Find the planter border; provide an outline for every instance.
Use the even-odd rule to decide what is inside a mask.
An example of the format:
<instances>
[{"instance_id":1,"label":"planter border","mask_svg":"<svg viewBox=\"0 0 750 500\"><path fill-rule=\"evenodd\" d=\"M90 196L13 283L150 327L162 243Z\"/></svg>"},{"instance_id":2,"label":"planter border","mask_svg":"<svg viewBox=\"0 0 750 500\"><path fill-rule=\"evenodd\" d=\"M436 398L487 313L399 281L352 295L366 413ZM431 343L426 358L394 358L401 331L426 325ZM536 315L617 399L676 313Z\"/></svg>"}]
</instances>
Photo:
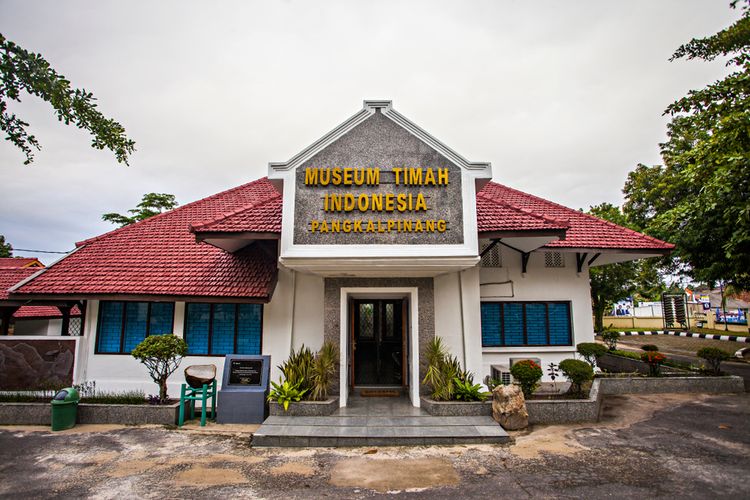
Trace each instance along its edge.
<instances>
[{"instance_id":1,"label":"planter border","mask_svg":"<svg viewBox=\"0 0 750 500\"><path fill-rule=\"evenodd\" d=\"M134 425L152 424L165 425L176 425L178 420L180 402L167 405L152 405L102 404L80 403L78 407L76 424L111 424ZM51 425L51 403L0 403L0 425Z\"/></svg>"},{"instance_id":2,"label":"planter border","mask_svg":"<svg viewBox=\"0 0 750 500\"><path fill-rule=\"evenodd\" d=\"M290 403L288 410L286 412L281 405L273 401L269 402L269 416L327 416L333 414L339 407L339 397L329 397L329 399L322 401L303 401Z\"/></svg>"},{"instance_id":3,"label":"planter border","mask_svg":"<svg viewBox=\"0 0 750 500\"><path fill-rule=\"evenodd\" d=\"M737 376L724 376L714 377L698 376L676 377L626 377L598 377L593 380L588 399L570 400L529 400L525 402L530 424L558 424L595 422L599 420L604 395L635 394L684 393L708 393L712 394L744 392L744 380ZM422 406L430 415L443 416L492 416L492 400L484 402L437 402L422 396Z\"/></svg>"}]
</instances>

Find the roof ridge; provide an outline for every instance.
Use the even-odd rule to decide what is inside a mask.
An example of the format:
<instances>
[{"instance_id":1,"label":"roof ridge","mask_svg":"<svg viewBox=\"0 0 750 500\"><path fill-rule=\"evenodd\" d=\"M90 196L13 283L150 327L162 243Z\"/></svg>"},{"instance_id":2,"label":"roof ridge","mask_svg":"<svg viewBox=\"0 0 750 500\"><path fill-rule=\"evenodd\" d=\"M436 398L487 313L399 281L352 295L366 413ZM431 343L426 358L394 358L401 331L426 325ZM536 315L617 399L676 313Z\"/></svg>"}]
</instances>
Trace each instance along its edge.
<instances>
[{"instance_id":1,"label":"roof ridge","mask_svg":"<svg viewBox=\"0 0 750 500\"><path fill-rule=\"evenodd\" d=\"M249 204L232 211L223 213L213 219L209 219L195 224L189 224L189 229L191 232L195 232L222 221L246 211L255 208L257 208L265 204L275 200L282 196L279 192L275 195Z\"/></svg>"},{"instance_id":2,"label":"roof ridge","mask_svg":"<svg viewBox=\"0 0 750 500\"><path fill-rule=\"evenodd\" d=\"M118 228L97 236L74 243L77 247L97 241L132 228L137 227L147 222L152 222L166 215L175 213L192 206L247 187L254 184L267 180L267 177L262 177L252 181L191 202L168 211L160 213L146 219Z\"/></svg>"},{"instance_id":3,"label":"roof ridge","mask_svg":"<svg viewBox=\"0 0 750 500\"><path fill-rule=\"evenodd\" d=\"M487 185L494 185L534 199L560 208L573 213L577 216L582 216L626 231L637 235L670 248L674 248L674 244L669 243L641 232L617 224L584 212L581 210L576 210L529 193L512 188L500 183L490 181Z\"/></svg>"}]
</instances>

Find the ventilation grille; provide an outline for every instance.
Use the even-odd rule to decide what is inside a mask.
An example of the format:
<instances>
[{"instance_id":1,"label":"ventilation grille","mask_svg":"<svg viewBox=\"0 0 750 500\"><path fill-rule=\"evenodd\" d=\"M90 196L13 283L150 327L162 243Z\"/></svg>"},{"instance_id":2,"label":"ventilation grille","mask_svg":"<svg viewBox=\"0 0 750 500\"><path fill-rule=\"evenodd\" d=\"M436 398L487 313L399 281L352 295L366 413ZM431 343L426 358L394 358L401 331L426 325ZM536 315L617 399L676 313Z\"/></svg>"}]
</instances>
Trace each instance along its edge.
<instances>
[{"instance_id":1,"label":"ventilation grille","mask_svg":"<svg viewBox=\"0 0 750 500\"><path fill-rule=\"evenodd\" d=\"M565 267L564 253L559 252L545 252L545 268L561 268Z\"/></svg>"},{"instance_id":2,"label":"ventilation grille","mask_svg":"<svg viewBox=\"0 0 750 500\"><path fill-rule=\"evenodd\" d=\"M503 384L504 385L509 385L513 383L513 378L508 367L504 365L491 365L491 372L490 376L493 380Z\"/></svg>"},{"instance_id":3,"label":"ventilation grille","mask_svg":"<svg viewBox=\"0 0 750 500\"><path fill-rule=\"evenodd\" d=\"M500 246L496 243L489 251L482 256L481 261L481 267L497 268L502 267L502 256ZM484 244L482 248L482 253L491 243Z\"/></svg>"}]
</instances>

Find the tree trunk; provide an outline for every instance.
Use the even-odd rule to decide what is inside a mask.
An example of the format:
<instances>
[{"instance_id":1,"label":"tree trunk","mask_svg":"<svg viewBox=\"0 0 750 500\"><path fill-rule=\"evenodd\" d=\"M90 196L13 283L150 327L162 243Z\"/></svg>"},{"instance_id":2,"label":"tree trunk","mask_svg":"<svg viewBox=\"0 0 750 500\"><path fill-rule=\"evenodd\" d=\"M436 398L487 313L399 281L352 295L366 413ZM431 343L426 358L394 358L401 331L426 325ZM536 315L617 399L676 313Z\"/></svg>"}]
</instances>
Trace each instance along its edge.
<instances>
[{"instance_id":1,"label":"tree trunk","mask_svg":"<svg viewBox=\"0 0 750 500\"><path fill-rule=\"evenodd\" d=\"M594 329L596 333L600 333L604 330L603 323L603 317L605 310L604 303L595 297L594 296L593 301L594 318L595 322L594 325Z\"/></svg>"},{"instance_id":2,"label":"tree trunk","mask_svg":"<svg viewBox=\"0 0 750 500\"><path fill-rule=\"evenodd\" d=\"M159 381L160 392L159 394L160 402L164 404L165 403L166 403L168 398L167 391L167 382L166 378Z\"/></svg>"}]
</instances>

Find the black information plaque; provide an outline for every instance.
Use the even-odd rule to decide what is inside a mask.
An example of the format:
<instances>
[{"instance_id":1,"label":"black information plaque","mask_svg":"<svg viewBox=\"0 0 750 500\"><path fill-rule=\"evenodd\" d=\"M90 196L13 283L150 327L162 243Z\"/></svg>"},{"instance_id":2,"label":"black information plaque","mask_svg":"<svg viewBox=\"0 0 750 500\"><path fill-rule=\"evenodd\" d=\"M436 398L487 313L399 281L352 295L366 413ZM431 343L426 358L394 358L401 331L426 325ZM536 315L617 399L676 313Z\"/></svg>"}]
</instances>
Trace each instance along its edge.
<instances>
[{"instance_id":1,"label":"black information plaque","mask_svg":"<svg viewBox=\"0 0 750 500\"><path fill-rule=\"evenodd\" d=\"M230 362L229 385L260 386L262 379L262 371L263 363L261 359L232 359Z\"/></svg>"}]
</instances>

